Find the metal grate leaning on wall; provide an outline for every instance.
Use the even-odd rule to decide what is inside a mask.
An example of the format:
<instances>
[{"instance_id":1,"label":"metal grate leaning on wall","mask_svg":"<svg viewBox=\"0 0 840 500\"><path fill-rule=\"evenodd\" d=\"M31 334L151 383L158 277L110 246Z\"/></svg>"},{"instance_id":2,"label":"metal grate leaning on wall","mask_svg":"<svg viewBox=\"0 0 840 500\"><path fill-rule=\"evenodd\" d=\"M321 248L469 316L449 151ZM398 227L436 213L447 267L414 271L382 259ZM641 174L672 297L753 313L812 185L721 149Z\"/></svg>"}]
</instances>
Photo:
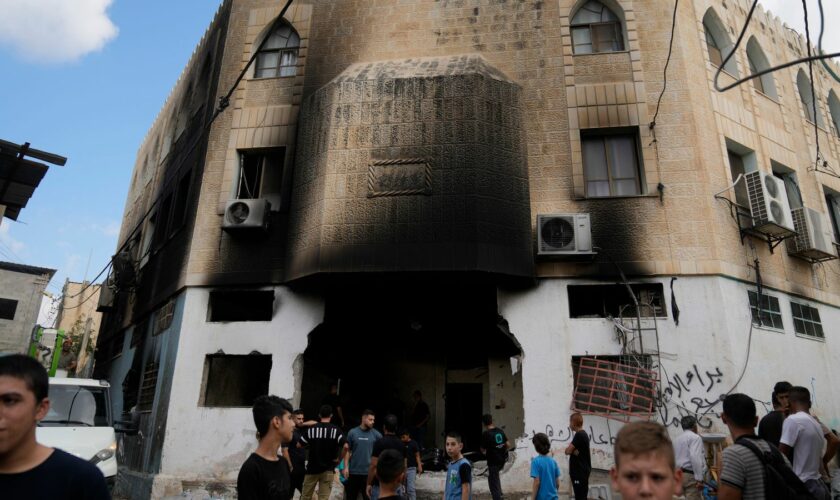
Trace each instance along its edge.
<instances>
[{"instance_id":1,"label":"metal grate leaning on wall","mask_svg":"<svg viewBox=\"0 0 840 500\"><path fill-rule=\"evenodd\" d=\"M574 392L573 408L577 411L626 422L633 418L652 415L656 396L657 380L656 372L642 366L594 357L580 357L579 361Z\"/></svg>"}]
</instances>

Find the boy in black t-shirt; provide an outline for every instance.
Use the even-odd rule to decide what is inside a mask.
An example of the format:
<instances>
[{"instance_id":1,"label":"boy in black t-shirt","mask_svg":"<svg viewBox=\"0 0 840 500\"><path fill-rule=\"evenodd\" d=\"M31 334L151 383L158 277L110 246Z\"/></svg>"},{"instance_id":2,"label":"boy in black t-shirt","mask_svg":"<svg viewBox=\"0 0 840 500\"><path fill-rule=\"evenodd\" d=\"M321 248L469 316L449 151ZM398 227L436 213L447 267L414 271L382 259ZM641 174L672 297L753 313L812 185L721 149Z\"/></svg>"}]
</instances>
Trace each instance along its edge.
<instances>
[{"instance_id":1,"label":"boy in black t-shirt","mask_svg":"<svg viewBox=\"0 0 840 500\"><path fill-rule=\"evenodd\" d=\"M491 414L485 414L482 418L483 424L486 429L482 435L480 448L482 453L486 455L488 470L488 483L491 495L494 500L502 500L502 495L499 474L507 459L510 444L504 432L496 427Z\"/></svg>"},{"instance_id":2,"label":"boy in black t-shirt","mask_svg":"<svg viewBox=\"0 0 840 500\"><path fill-rule=\"evenodd\" d=\"M291 440L295 424L292 418L293 408L287 400L275 396L263 395L256 399L252 410L259 440L258 448L249 456L240 469L237 481L237 491L239 500L288 500L292 498L293 492L288 461L277 454L280 444Z\"/></svg>"},{"instance_id":3,"label":"boy in black t-shirt","mask_svg":"<svg viewBox=\"0 0 840 500\"><path fill-rule=\"evenodd\" d=\"M415 440L411 439L409 430L404 428L400 430L399 435L400 439L405 445L406 466L405 483L406 496L408 500L416 500L416 476L423 473L422 462L420 454L419 446Z\"/></svg>"},{"instance_id":4,"label":"boy in black t-shirt","mask_svg":"<svg viewBox=\"0 0 840 500\"><path fill-rule=\"evenodd\" d=\"M50 406L48 395L48 376L43 366L34 359L21 355L0 356L0 414L3 426L0 436L0 497L11 499L69 499L106 500L111 498L103 475L95 465L60 450L44 446L36 442L36 429L38 422L46 416Z\"/></svg>"},{"instance_id":5,"label":"boy in black t-shirt","mask_svg":"<svg viewBox=\"0 0 840 500\"><path fill-rule=\"evenodd\" d=\"M583 418L581 414L576 412L570 416L570 426L574 434L572 441L565 450L565 454L569 456L569 472L575 499L578 500L585 500L588 495L588 483L591 470L590 443L589 437L583 429Z\"/></svg>"}]
</instances>

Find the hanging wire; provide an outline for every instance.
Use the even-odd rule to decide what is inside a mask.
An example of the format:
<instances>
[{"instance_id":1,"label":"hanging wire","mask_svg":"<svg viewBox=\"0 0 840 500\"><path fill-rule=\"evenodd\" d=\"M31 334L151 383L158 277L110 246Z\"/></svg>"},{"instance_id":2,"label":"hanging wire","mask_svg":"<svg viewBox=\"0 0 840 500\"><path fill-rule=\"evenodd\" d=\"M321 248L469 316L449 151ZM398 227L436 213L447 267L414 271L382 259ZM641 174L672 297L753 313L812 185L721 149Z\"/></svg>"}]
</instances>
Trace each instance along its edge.
<instances>
[{"instance_id":1,"label":"hanging wire","mask_svg":"<svg viewBox=\"0 0 840 500\"><path fill-rule=\"evenodd\" d=\"M818 0L818 5L820 17L820 34L818 38L817 50L819 54L823 54L822 45L822 40L824 32L824 13L823 9L822 0ZM837 75L832 68L828 65L823 58L820 62L824 68L834 80L840 82L840 76Z\"/></svg>"},{"instance_id":2,"label":"hanging wire","mask_svg":"<svg viewBox=\"0 0 840 500\"><path fill-rule=\"evenodd\" d=\"M724 92L732 89L748 81L785 68L812 61L830 59L840 57L840 52L836 53L815 55L790 61L749 75L748 76L737 80L732 84L722 87L718 84L719 77L722 72L724 67L735 54L746 33L746 31L755 9L758 4L758 0L754 0L746 19L735 44L729 53L724 59L717 69L714 79L714 87L719 92Z\"/></svg>"}]
</instances>

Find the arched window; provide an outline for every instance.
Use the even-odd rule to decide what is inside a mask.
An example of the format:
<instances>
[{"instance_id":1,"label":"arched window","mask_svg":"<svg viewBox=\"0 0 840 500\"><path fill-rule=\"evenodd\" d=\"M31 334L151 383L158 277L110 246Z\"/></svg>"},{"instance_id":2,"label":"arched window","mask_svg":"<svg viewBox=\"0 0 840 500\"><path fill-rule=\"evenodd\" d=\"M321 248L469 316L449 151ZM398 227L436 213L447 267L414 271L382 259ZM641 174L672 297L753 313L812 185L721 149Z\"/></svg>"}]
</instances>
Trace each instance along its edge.
<instances>
[{"instance_id":1,"label":"arched window","mask_svg":"<svg viewBox=\"0 0 840 500\"><path fill-rule=\"evenodd\" d=\"M296 67L300 42L299 36L288 23L284 22L269 35L258 55L256 61L255 78L287 77L296 75Z\"/></svg>"},{"instance_id":2,"label":"arched window","mask_svg":"<svg viewBox=\"0 0 840 500\"><path fill-rule=\"evenodd\" d=\"M770 65L762 49L754 37L751 37L747 44L747 55L750 73L753 74L763 70L769 69ZM760 77L752 79L753 85L755 88L766 95L776 99L778 98L772 74L768 73Z\"/></svg>"},{"instance_id":3,"label":"arched window","mask_svg":"<svg viewBox=\"0 0 840 500\"><path fill-rule=\"evenodd\" d=\"M811 84L810 80L803 70L800 69L797 76L797 85L801 102L805 111L805 115L808 120L822 127L824 125L818 109L815 110L815 105L814 96L811 90Z\"/></svg>"},{"instance_id":4,"label":"arched window","mask_svg":"<svg viewBox=\"0 0 840 500\"><path fill-rule=\"evenodd\" d=\"M574 54L583 54L624 51L624 39L621 21L614 12L598 1L590 0L581 6L571 19L571 31Z\"/></svg>"},{"instance_id":5,"label":"arched window","mask_svg":"<svg viewBox=\"0 0 840 500\"><path fill-rule=\"evenodd\" d=\"M840 100L834 90L831 90L828 99L829 109L832 121L834 125L836 135L840 138Z\"/></svg>"},{"instance_id":6,"label":"arched window","mask_svg":"<svg viewBox=\"0 0 840 500\"><path fill-rule=\"evenodd\" d=\"M703 18L703 24L708 51L710 60L715 67L722 67L723 61L733 49L733 45L722 22L713 9L709 8ZM732 57L723 68L728 74L738 77L737 65L734 57Z\"/></svg>"}]
</instances>

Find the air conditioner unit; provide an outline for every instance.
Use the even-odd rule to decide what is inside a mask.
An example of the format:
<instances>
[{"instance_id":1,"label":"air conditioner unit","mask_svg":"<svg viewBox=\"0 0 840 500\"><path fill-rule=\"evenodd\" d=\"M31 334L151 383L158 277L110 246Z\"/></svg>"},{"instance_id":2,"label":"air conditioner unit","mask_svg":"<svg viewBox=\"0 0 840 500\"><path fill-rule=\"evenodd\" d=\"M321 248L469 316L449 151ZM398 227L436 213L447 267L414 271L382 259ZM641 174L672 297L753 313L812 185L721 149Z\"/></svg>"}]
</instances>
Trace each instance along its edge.
<instances>
[{"instance_id":1,"label":"air conditioner unit","mask_svg":"<svg viewBox=\"0 0 840 500\"><path fill-rule=\"evenodd\" d=\"M785 237L794 233L794 229L787 195L783 181L767 173L756 171L745 174L745 178L752 217L753 231L776 237Z\"/></svg>"},{"instance_id":2,"label":"air conditioner unit","mask_svg":"<svg viewBox=\"0 0 840 500\"><path fill-rule=\"evenodd\" d=\"M225 209L222 227L225 230L230 232L249 231L266 231L268 227L270 204L267 199L237 199L228 201Z\"/></svg>"},{"instance_id":3,"label":"air conditioner unit","mask_svg":"<svg viewBox=\"0 0 840 500\"><path fill-rule=\"evenodd\" d=\"M538 214L537 222L538 255L590 255L594 253L592 248L590 218L590 214Z\"/></svg>"},{"instance_id":4,"label":"air conditioner unit","mask_svg":"<svg viewBox=\"0 0 840 500\"><path fill-rule=\"evenodd\" d=\"M792 217L796 236L787 240L788 251L791 255L801 257L807 260L824 260L836 257L833 241L833 232L826 216L818 211L806 207L802 207L792 210Z\"/></svg>"},{"instance_id":5,"label":"air conditioner unit","mask_svg":"<svg viewBox=\"0 0 840 500\"><path fill-rule=\"evenodd\" d=\"M113 285L113 279L112 275L109 275L100 286L98 302L96 310L98 312L109 312L114 310L115 300L115 295Z\"/></svg>"}]
</instances>

